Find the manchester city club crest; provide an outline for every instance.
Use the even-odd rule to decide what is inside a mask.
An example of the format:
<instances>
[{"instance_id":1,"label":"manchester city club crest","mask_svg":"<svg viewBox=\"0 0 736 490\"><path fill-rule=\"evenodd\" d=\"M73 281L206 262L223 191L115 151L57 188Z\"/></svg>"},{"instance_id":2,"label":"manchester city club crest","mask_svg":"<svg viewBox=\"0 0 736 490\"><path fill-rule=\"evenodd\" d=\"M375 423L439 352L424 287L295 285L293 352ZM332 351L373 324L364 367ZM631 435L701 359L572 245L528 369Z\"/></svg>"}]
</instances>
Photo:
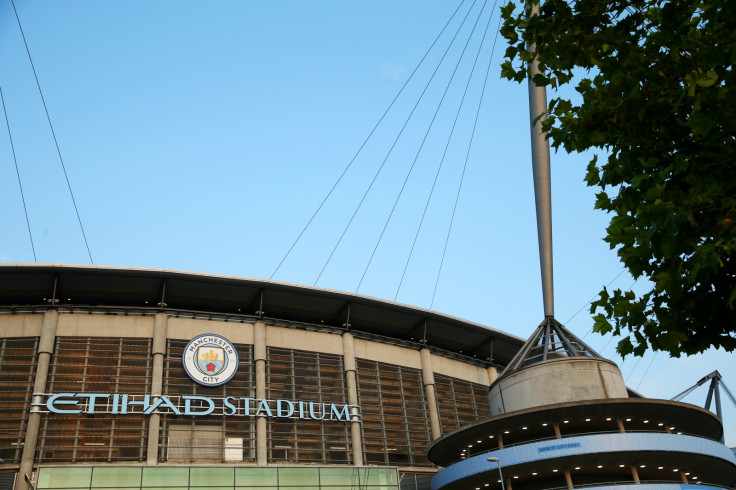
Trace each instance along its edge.
<instances>
[{"instance_id":1,"label":"manchester city club crest","mask_svg":"<svg viewBox=\"0 0 736 490\"><path fill-rule=\"evenodd\" d=\"M227 339L221 336L213 334L204 334L193 338L185 347L182 358L184 368L188 376L197 383L206 386L219 386L226 383L232 379L237 371L239 359L234 345Z\"/></svg>"}]
</instances>

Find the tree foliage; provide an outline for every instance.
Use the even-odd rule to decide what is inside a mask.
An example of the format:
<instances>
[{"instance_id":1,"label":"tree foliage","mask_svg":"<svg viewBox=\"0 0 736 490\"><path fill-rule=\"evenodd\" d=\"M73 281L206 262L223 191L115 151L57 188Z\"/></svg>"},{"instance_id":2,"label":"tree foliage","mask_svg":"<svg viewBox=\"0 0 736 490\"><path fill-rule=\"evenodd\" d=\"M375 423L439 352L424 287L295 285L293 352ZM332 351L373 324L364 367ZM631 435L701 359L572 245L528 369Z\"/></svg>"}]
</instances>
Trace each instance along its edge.
<instances>
[{"instance_id":1,"label":"tree foliage","mask_svg":"<svg viewBox=\"0 0 736 490\"><path fill-rule=\"evenodd\" d=\"M588 185L600 188L595 207L612 214L605 239L634 278L647 278L651 287L644 294L604 288L591 308L597 332L624 336L617 346L620 353L642 355L648 347L675 355L700 353L713 345L731 351L736 347L736 163L736 1L677 0L673 1L549 0L540 5L539 15L528 16L512 2L502 8L503 24L501 32L509 44L501 75L520 82L527 76L527 63L535 56L542 72L533 82L555 89L569 83L579 94L574 101L563 97L551 97L544 127L554 148L580 152L595 148L601 156L590 161L585 179ZM529 54L525 43L536 43L536 51Z\"/></svg>"}]
</instances>

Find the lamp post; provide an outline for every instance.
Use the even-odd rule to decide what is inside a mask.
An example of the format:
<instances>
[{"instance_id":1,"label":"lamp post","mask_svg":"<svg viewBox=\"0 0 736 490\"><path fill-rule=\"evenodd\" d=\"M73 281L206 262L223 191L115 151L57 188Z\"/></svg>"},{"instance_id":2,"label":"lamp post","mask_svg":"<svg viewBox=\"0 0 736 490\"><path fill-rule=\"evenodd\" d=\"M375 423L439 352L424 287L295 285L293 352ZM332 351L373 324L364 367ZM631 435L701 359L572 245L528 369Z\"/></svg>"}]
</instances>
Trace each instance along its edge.
<instances>
[{"instance_id":1,"label":"lamp post","mask_svg":"<svg viewBox=\"0 0 736 490\"><path fill-rule=\"evenodd\" d=\"M498 470L502 488L502 490L505 490L505 487L503 479L502 471L500 463L500 459L497 457L489 457L486 459L490 462L495 462L498 466Z\"/></svg>"}]
</instances>

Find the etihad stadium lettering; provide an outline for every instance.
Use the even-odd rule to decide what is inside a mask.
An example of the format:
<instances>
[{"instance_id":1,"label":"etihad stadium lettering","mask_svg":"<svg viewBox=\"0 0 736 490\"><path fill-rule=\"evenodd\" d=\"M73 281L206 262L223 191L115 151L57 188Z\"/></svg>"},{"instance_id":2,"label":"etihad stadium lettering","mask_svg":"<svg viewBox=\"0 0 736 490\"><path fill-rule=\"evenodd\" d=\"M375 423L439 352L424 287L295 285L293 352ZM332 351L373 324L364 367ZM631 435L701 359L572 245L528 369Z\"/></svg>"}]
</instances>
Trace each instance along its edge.
<instances>
[{"instance_id":1,"label":"etihad stadium lettering","mask_svg":"<svg viewBox=\"0 0 736 490\"><path fill-rule=\"evenodd\" d=\"M111 393L60 393L49 395L44 404L51 413L66 414L88 414L92 415L105 414L117 415L136 414L149 415L153 413L192 416L202 416L213 415L279 418L290 418L339 421L359 420L359 408L343 404L307 401L295 401L283 399L270 400L245 397L229 397L218 399L195 395L153 395L147 394L139 395ZM41 403L35 403L32 412L39 411Z\"/></svg>"}]
</instances>

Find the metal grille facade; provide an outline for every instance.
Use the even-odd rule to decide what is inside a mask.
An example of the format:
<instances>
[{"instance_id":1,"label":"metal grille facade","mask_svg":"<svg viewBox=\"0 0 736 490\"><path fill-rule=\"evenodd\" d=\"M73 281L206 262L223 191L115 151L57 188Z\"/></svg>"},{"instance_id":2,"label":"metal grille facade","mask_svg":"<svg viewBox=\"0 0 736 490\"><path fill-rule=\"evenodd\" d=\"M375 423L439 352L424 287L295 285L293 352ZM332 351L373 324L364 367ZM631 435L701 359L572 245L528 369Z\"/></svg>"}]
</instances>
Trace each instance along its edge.
<instances>
[{"instance_id":1,"label":"metal grille facade","mask_svg":"<svg viewBox=\"0 0 736 490\"><path fill-rule=\"evenodd\" d=\"M366 464L384 464L404 466L430 466L426 454L430 438L430 432L421 370L362 359L357 359L359 401L363 418L364 458Z\"/></svg>"},{"instance_id":2,"label":"metal grille facade","mask_svg":"<svg viewBox=\"0 0 736 490\"><path fill-rule=\"evenodd\" d=\"M285 399L312 402L318 417L325 415L325 403L347 404L343 361L342 356L330 354L278 348L267 348L267 399ZM316 420L300 420L293 417L282 417L269 419L268 436L269 461L278 462L294 462L344 464L351 464L350 439L348 424L343 422Z\"/></svg>"},{"instance_id":3,"label":"metal grille facade","mask_svg":"<svg viewBox=\"0 0 736 490\"><path fill-rule=\"evenodd\" d=\"M149 393L151 380L151 339L133 338L64 337L57 337L47 385L48 392L63 393ZM134 414L123 417L101 417L48 413L43 419L39 436L38 450L40 462L84 462L145 461L146 445L148 418L140 414Z\"/></svg>"},{"instance_id":4,"label":"metal grille facade","mask_svg":"<svg viewBox=\"0 0 736 490\"><path fill-rule=\"evenodd\" d=\"M0 400L0 456L6 463L16 463L20 461L25 434L25 423L28 417L33 389L36 365L35 361L38 344L38 337L22 338L0 339L0 391L1 395Z\"/></svg>"},{"instance_id":5,"label":"metal grille facade","mask_svg":"<svg viewBox=\"0 0 736 490\"><path fill-rule=\"evenodd\" d=\"M435 374L435 382L438 404L438 410L443 433L449 432L461 426L486 418L490 417L490 406L488 400L488 390L487 386L458 379L443 375Z\"/></svg>"}]
</instances>

